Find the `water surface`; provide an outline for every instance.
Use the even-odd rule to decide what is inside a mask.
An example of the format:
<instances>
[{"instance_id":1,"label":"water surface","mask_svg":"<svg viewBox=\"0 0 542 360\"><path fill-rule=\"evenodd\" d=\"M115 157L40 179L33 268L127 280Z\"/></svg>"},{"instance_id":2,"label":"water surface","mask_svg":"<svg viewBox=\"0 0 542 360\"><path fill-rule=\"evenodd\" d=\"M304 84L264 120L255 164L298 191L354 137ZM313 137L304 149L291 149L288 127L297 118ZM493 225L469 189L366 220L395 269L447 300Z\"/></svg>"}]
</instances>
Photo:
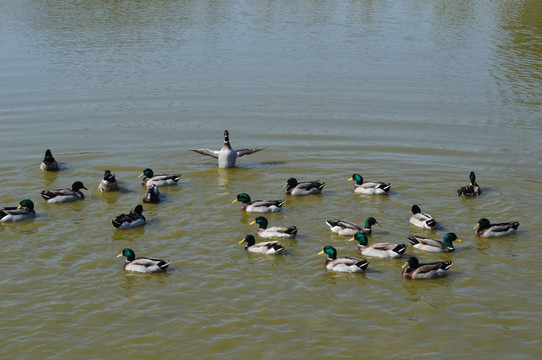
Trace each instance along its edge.
<instances>
[{"instance_id":1,"label":"water surface","mask_svg":"<svg viewBox=\"0 0 542 360\"><path fill-rule=\"evenodd\" d=\"M542 63L542 9L537 1L302 1L68 1L6 0L0 13L0 118L2 206L13 206L26 197L35 201L37 219L0 226L3 255L2 293L4 357L25 359L142 357L256 359L363 358L461 357L531 359L540 354L538 265L533 256L541 240L540 192ZM404 281L400 275L402 261L371 259L366 275L328 274L318 253L324 245L334 245L342 255L355 256L355 243L330 233L324 221L332 217L361 223L370 215L381 223L369 241L406 242L410 233L441 237L451 230L464 240L454 253L442 255L406 250L423 261L453 260L449 276L433 281ZM282 186L291 175L301 180L321 179L327 181L323 195L303 198L288 197L283 212L267 216L272 225L297 225L300 230L296 240L284 240L285 255L276 257L248 255L237 241L257 229L248 225L255 217L231 202L239 192L248 192L253 198L284 199ZM142 228L115 232L109 220L140 203L144 192L137 177L146 166L158 172L183 172L180 186L163 189L163 203L144 206L148 224ZM217 169L215 160L188 151L195 147L220 148L223 130L229 128L233 147L266 147L264 151L240 159L236 169ZM121 260L114 257L124 248L173 261L167 273L153 276L123 273ZM514 220L521 222L518 235L492 240L475 238L472 229L481 216L496 222ZM85 201L59 205L45 203L39 194L42 189L70 186L77 179L88 186ZM388 197L355 196L347 179L354 173L394 184ZM411 227L407 221L414 202L441 222L438 230L428 232ZM473 200L456 197L455 189L467 183L470 170L475 170L484 195ZM105 168L115 173L123 191L101 195L96 188ZM38 167L46 148L52 149L63 170L58 173L42 173Z\"/></svg>"}]
</instances>

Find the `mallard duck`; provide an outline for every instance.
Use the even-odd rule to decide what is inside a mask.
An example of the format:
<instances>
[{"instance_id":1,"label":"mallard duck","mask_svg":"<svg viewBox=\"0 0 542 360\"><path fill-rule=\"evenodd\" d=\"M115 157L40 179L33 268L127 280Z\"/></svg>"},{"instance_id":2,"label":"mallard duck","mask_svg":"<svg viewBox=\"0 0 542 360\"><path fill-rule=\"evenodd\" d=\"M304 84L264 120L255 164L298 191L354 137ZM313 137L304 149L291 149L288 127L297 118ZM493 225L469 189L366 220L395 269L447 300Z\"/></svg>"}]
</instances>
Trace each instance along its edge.
<instances>
[{"instance_id":1,"label":"mallard duck","mask_svg":"<svg viewBox=\"0 0 542 360\"><path fill-rule=\"evenodd\" d=\"M50 190L45 190L41 192L42 197L49 203L60 203L78 200L82 200L85 198L84 194L79 190L83 189L88 190L81 181L77 181L72 184L71 190L67 188Z\"/></svg>"},{"instance_id":2,"label":"mallard duck","mask_svg":"<svg viewBox=\"0 0 542 360\"><path fill-rule=\"evenodd\" d=\"M368 235L372 234L371 226L376 224L380 226L374 217L368 217L365 222L365 227L358 225L354 223L340 220L337 219L327 220L326 223L330 228L331 231L340 235L349 236L354 236L356 233L361 232Z\"/></svg>"},{"instance_id":3,"label":"mallard duck","mask_svg":"<svg viewBox=\"0 0 542 360\"><path fill-rule=\"evenodd\" d=\"M476 182L476 178L475 174L472 170L469 175L470 183L470 184L466 186L460 187L457 191L458 196L464 195L465 196L478 196L481 194L481 190L479 186Z\"/></svg>"},{"instance_id":4,"label":"mallard duck","mask_svg":"<svg viewBox=\"0 0 542 360\"><path fill-rule=\"evenodd\" d=\"M405 251L408 246L404 244L384 243L374 243L368 246L368 240L366 235L361 232L357 232L351 240L355 240L359 242L357 246L357 252L362 255L381 258L386 259L400 257Z\"/></svg>"},{"instance_id":5,"label":"mallard duck","mask_svg":"<svg viewBox=\"0 0 542 360\"><path fill-rule=\"evenodd\" d=\"M481 218L474 229L475 231L475 235L481 237L497 237L509 235L516 233L518 228L520 224L519 222L511 222L492 224L485 218Z\"/></svg>"},{"instance_id":6,"label":"mallard duck","mask_svg":"<svg viewBox=\"0 0 542 360\"><path fill-rule=\"evenodd\" d=\"M449 261L442 261L430 263L426 263L420 264L416 257L410 257L406 263L402 267L402 277L406 279L429 279L439 277L445 275L447 270L454 264Z\"/></svg>"},{"instance_id":7,"label":"mallard duck","mask_svg":"<svg viewBox=\"0 0 542 360\"><path fill-rule=\"evenodd\" d=\"M142 174L140 174L139 178L144 177L140 184L150 187L153 185L160 186L164 186L173 185L177 184L180 178L181 178L181 174L166 174L154 175L153 170L147 168L143 170Z\"/></svg>"},{"instance_id":8,"label":"mallard duck","mask_svg":"<svg viewBox=\"0 0 542 360\"><path fill-rule=\"evenodd\" d=\"M426 229L435 229L437 225L437 223L433 218L432 216L428 214L422 213L420 207L417 205L413 205L411 209L412 213L412 215L410 218L410 223L411 223L416 226L419 227Z\"/></svg>"},{"instance_id":9,"label":"mallard duck","mask_svg":"<svg viewBox=\"0 0 542 360\"><path fill-rule=\"evenodd\" d=\"M307 195L316 194L320 194L325 184L326 183L319 180L313 181L298 182L296 178L290 177L287 182L284 186L285 190L285 194L290 195L300 196Z\"/></svg>"},{"instance_id":10,"label":"mallard duck","mask_svg":"<svg viewBox=\"0 0 542 360\"><path fill-rule=\"evenodd\" d=\"M50 150L51 149L47 149L45 153L44 159L40 165L40 169L43 171L58 171L59 167L57 162L53 156Z\"/></svg>"},{"instance_id":11,"label":"mallard duck","mask_svg":"<svg viewBox=\"0 0 542 360\"><path fill-rule=\"evenodd\" d=\"M433 252L450 252L455 250L452 242L455 241L462 242L462 240L458 238L455 233L448 233L444 235L443 240L428 238L429 237L411 235L408 238L414 248L424 251Z\"/></svg>"},{"instance_id":12,"label":"mallard duck","mask_svg":"<svg viewBox=\"0 0 542 360\"><path fill-rule=\"evenodd\" d=\"M367 260L363 260L347 256L337 257L337 250L332 246L327 245L317 254L320 255L326 253L327 257L324 263L324 266L327 270L337 272L345 272L349 273L360 272L364 272L366 269L369 263Z\"/></svg>"},{"instance_id":13,"label":"mallard duck","mask_svg":"<svg viewBox=\"0 0 542 360\"><path fill-rule=\"evenodd\" d=\"M280 227L276 226L272 227L268 227L268 219L262 216L258 216L248 225L253 225L257 223L259 226L257 233L260 237L269 238L275 237L286 238L295 238L298 230L297 226L284 227Z\"/></svg>"},{"instance_id":14,"label":"mallard duck","mask_svg":"<svg viewBox=\"0 0 542 360\"><path fill-rule=\"evenodd\" d=\"M352 175L353 176L347 180L350 181L354 180L355 184L353 188L353 193L373 195L387 194L391 188L391 184L379 181L370 181L364 182L363 178L360 174L356 173Z\"/></svg>"},{"instance_id":15,"label":"mallard duck","mask_svg":"<svg viewBox=\"0 0 542 360\"><path fill-rule=\"evenodd\" d=\"M144 211L143 206L139 204L127 214L122 214L112 219L112 223L115 228L121 229L125 229L132 228L146 224L146 220L142 213Z\"/></svg>"},{"instance_id":16,"label":"mallard duck","mask_svg":"<svg viewBox=\"0 0 542 360\"><path fill-rule=\"evenodd\" d=\"M231 168L235 167L236 161L237 158L257 152L264 149L258 148L235 150L232 149L229 140L229 134L228 130L224 130L224 144L220 150L202 149L192 149L192 151L205 155L213 157L218 159L218 168Z\"/></svg>"},{"instance_id":17,"label":"mallard duck","mask_svg":"<svg viewBox=\"0 0 542 360\"><path fill-rule=\"evenodd\" d=\"M249 195L245 193L239 193L236 199L231 202L235 203L239 201L243 203L241 209L248 212L260 212L262 213L277 212L281 210L281 208L285 202L285 200L258 200L252 201Z\"/></svg>"},{"instance_id":18,"label":"mallard duck","mask_svg":"<svg viewBox=\"0 0 542 360\"><path fill-rule=\"evenodd\" d=\"M160 259L151 258L147 257L135 257L135 254L133 250L125 247L117 257L123 256L127 258L126 259L123 266L124 270L129 271L144 273L152 273L161 272L166 270L170 263Z\"/></svg>"},{"instance_id":19,"label":"mallard duck","mask_svg":"<svg viewBox=\"0 0 542 360\"><path fill-rule=\"evenodd\" d=\"M161 195L160 191L157 186L153 184L151 187L147 188L146 192L142 200L146 203L159 203L161 200Z\"/></svg>"},{"instance_id":20,"label":"mallard duck","mask_svg":"<svg viewBox=\"0 0 542 360\"><path fill-rule=\"evenodd\" d=\"M105 170L103 179L101 181L98 188L101 192L108 191L118 191L118 185L115 176L115 174L112 174L110 170Z\"/></svg>"},{"instance_id":21,"label":"mallard duck","mask_svg":"<svg viewBox=\"0 0 542 360\"><path fill-rule=\"evenodd\" d=\"M17 207L5 207L0 210L0 221L5 222L13 222L36 217L36 214L34 210L34 203L29 199L23 199Z\"/></svg>"},{"instance_id":22,"label":"mallard duck","mask_svg":"<svg viewBox=\"0 0 542 360\"><path fill-rule=\"evenodd\" d=\"M241 244L246 243L245 249L250 252L261 254L271 255L281 253L284 249L282 245L277 241L271 241L256 243L254 236L249 234L238 243Z\"/></svg>"}]
</instances>

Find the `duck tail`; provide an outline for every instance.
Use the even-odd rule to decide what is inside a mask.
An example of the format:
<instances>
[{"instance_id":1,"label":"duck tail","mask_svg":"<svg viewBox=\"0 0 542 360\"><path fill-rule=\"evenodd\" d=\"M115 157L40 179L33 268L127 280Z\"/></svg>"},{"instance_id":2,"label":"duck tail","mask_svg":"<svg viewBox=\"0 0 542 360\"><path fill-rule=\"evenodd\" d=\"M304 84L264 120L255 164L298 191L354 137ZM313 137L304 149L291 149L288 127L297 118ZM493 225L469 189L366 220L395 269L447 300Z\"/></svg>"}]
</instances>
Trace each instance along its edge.
<instances>
[{"instance_id":1,"label":"duck tail","mask_svg":"<svg viewBox=\"0 0 542 360\"><path fill-rule=\"evenodd\" d=\"M278 244L273 244L272 248L277 252L280 252L284 250L282 249L284 249L282 245Z\"/></svg>"},{"instance_id":2,"label":"duck tail","mask_svg":"<svg viewBox=\"0 0 542 360\"><path fill-rule=\"evenodd\" d=\"M298 230L299 229L295 226L290 226L292 227L289 227L286 231L287 234L296 235Z\"/></svg>"},{"instance_id":3,"label":"duck tail","mask_svg":"<svg viewBox=\"0 0 542 360\"><path fill-rule=\"evenodd\" d=\"M401 255L404 253L407 247L407 245L405 244L399 244L391 251L393 251Z\"/></svg>"},{"instance_id":4,"label":"duck tail","mask_svg":"<svg viewBox=\"0 0 542 360\"><path fill-rule=\"evenodd\" d=\"M356 266L363 270L365 270L368 266L369 262L366 260L362 260L358 262L357 261Z\"/></svg>"},{"instance_id":5,"label":"duck tail","mask_svg":"<svg viewBox=\"0 0 542 360\"><path fill-rule=\"evenodd\" d=\"M408 237L408 239L411 243L413 245L419 244L419 243L418 239L414 236L413 237L412 235Z\"/></svg>"},{"instance_id":6,"label":"duck tail","mask_svg":"<svg viewBox=\"0 0 542 360\"><path fill-rule=\"evenodd\" d=\"M157 264L160 269L165 270L167 269L170 264L169 260L168 262L164 261L162 261Z\"/></svg>"},{"instance_id":7,"label":"duck tail","mask_svg":"<svg viewBox=\"0 0 542 360\"><path fill-rule=\"evenodd\" d=\"M47 200L51 199L55 197L55 194L50 191L46 190L45 190L41 192L42 197L46 200Z\"/></svg>"},{"instance_id":8,"label":"duck tail","mask_svg":"<svg viewBox=\"0 0 542 360\"><path fill-rule=\"evenodd\" d=\"M334 219L330 220L326 220L326 224L330 227L333 227L338 225L338 220Z\"/></svg>"}]
</instances>

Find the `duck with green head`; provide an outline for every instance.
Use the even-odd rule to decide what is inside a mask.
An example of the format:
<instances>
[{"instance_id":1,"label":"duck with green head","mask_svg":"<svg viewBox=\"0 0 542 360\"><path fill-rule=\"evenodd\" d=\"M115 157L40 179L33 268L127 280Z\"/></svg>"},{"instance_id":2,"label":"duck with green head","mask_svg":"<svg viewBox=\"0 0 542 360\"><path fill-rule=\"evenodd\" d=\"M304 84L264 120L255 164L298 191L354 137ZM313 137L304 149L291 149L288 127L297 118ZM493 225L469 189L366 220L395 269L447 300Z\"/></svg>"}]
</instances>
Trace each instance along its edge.
<instances>
[{"instance_id":1,"label":"duck with green head","mask_svg":"<svg viewBox=\"0 0 542 360\"><path fill-rule=\"evenodd\" d=\"M372 225L376 225L381 226L374 217L368 217L365 221L365 227L351 222L335 219L327 220L326 223L329 227L331 231L340 235L347 236L354 236L356 233L361 232L368 235L372 234Z\"/></svg>"},{"instance_id":2,"label":"duck with green head","mask_svg":"<svg viewBox=\"0 0 542 360\"><path fill-rule=\"evenodd\" d=\"M123 256L127 258L126 259L123 265L124 270L128 271L144 273L152 273L161 272L165 271L168 267L171 262L148 257L136 257L134 251L129 248L124 248L121 253L116 256L119 257Z\"/></svg>"},{"instance_id":3,"label":"duck with green head","mask_svg":"<svg viewBox=\"0 0 542 360\"><path fill-rule=\"evenodd\" d=\"M256 200L252 201L249 195L245 193L239 193L236 198L232 203L241 202L243 203L241 207L242 210L248 212L258 212L263 213L276 212L280 212L281 208L285 202L285 200Z\"/></svg>"},{"instance_id":4,"label":"duck with green head","mask_svg":"<svg viewBox=\"0 0 542 360\"><path fill-rule=\"evenodd\" d=\"M416 257L410 257L406 263L402 267L402 277L406 279L430 279L438 277L444 276L449 268L454 264L449 261L441 261L429 263L420 263Z\"/></svg>"},{"instance_id":5,"label":"duck with green head","mask_svg":"<svg viewBox=\"0 0 542 360\"><path fill-rule=\"evenodd\" d=\"M357 250L358 253L365 256L381 258L385 259L401 257L405 251L408 246L404 244L384 243L386 242L374 243L369 246L367 236L361 232L357 232L351 240L355 240L358 241Z\"/></svg>"},{"instance_id":6,"label":"duck with green head","mask_svg":"<svg viewBox=\"0 0 542 360\"><path fill-rule=\"evenodd\" d=\"M292 177L287 180L287 182L284 186L285 190L284 191L286 195L302 196L316 194L320 194L325 184L325 182L318 180L314 181L310 181L298 182L296 178Z\"/></svg>"},{"instance_id":7,"label":"duck with green head","mask_svg":"<svg viewBox=\"0 0 542 360\"><path fill-rule=\"evenodd\" d=\"M13 222L27 219L36 217L36 214L34 210L34 203L29 199L23 199L17 207L5 207L0 210L0 221L5 222Z\"/></svg>"},{"instance_id":8,"label":"duck with green head","mask_svg":"<svg viewBox=\"0 0 542 360\"><path fill-rule=\"evenodd\" d=\"M474 229L475 231L475 235L481 237L498 237L510 235L516 233L520 223L516 221L501 223L491 224L489 220L485 218L481 218Z\"/></svg>"},{"instance_id":9,"label":"duck with green head","mask_svg":"<svg viewBox=\"0 0 542 360\"><path fill-rule=\"evenodd\" d=\"M253 235L248 234L238 243L241 244L246 243L245 250L255 253L268 255L272 255L281 253L285 248L277 241L271 241L256 243L255 239Z\"/></svg>"},{"instance_id":10,"label":"duck with green head","mask_svg":"<svg viewBox=\"0 0 542 360\"><path fill-rule=\"evenodd\" d=\"M476 182L476 177L474 171L471 171L469 176L470 184L462 187L457 190L458 197L462 195L471 197L475 196L479 196L481 194L481 190L479 186Z\"/></svg>"},{"instance_id":11,"label":"duck with green head","mask_svg":"<svg viewBox=\"0 0 542 360\"><path fill-rule=\"evenodd\" d=\"M141 184L145 186L150 187L153 185L159 186L166 186L173 185L177 184L180 179L182 175L180 174L165 174L155 175L153 171L149 168L145 168L142 172L139 177L139 178L143 177Z\"/></svg>"},{"instance_id":12,"label":"duck with green head","mask_svg":"<svg viewBox=\"0 0 542 360\"><path fill-rule=\"evenodd\" d=\"M285 227L281 227L277 226L269 227L267 218L262 216L258 216L248 225L258 224L258 228L257 233L260 237L267 238L277 237L282 238L295 238L298 230L296 226Z\"/></svg>"},{"instance_id":13,"label":"duck with green head","mask_svg":"<svg viewBox=\"0 0 542 360\"><path fill-rule=\"evenodd\" d=\"M77 181L72 184L71 189L66 188L49 190L45 190L41 192L42 197L49 203L61 203L78 200L82 200L85 198L84 194L79 190L83 189L88 190L81 181Z\"/></svg>"},{"instance_id":14,"label":"duck with green head","mask_svg":"<svg viewBox=\"0 0 542 360\"><path fill-rule=\"evenodd\" d=\"M348 181L355 181L355 184L353 188L353 192L359 194L375 195L388 194L391 188L391 183L388 183L380 181L366 181L365 183L363 177L358 173L354 173L351 178L348 179Z\"/></svg>"},{"instance_id":15,"label":"duck with green head","mask_svg":"<svg viewBox=\"0 0 542 360\"><path fill-rule=\"evenodd\" d=\"M365 272L369 263L369 261L346 256L337 257L337 250L333 246L327 245L317 254L319 255L324 254L328 255L324 263L324 266L327 270L337 272L354 273Z\"/></svg>"},{"instance_id":16,"label":"duck with green head","mask_svg":"<svg viewBox=\"0 0 542 360\"><path fill-rule=\"evenodd\" d=\"M458 238L456 234L452 232L445 234L442 240L425 237L424 236L414 235L409 236L408 238L411 243L413 247L419 250L431 252L450 252L455 250L453 243L453 241L462 242L462 240Z\"/></svg>"}]
</instances>

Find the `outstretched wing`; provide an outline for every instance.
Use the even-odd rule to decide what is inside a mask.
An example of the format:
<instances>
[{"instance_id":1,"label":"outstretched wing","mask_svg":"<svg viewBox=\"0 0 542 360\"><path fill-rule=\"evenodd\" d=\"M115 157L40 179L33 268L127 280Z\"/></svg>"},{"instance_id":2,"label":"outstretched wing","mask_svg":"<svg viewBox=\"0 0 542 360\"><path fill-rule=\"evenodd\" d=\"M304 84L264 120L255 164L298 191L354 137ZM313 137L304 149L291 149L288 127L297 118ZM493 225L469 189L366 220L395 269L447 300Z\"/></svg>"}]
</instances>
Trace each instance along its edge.
<instances>
[{"instance_id":1,"label":"outstretched wing","mask_svg":"<svg viewBox=\"0 0 542 360\"><path fill-rule=\"evenodd\" d=\"M241 156L252 154L261 150L263 150L263 148L255 148L251 149L246 149L236 150L235 152L237 153L237 157L243 157Z\"/></svg>"},{"instance_id":2,"label":"outstretched wing","mask_svg":"<svg viewBox=\"0 0 542 360\"><path fill-rule=\"evenodd\" d=\"M193 151L203 155L210 156L214 158L218 158L219 150L205 149L191 149L191 151Z\"/></svg>"}]
</instances>

